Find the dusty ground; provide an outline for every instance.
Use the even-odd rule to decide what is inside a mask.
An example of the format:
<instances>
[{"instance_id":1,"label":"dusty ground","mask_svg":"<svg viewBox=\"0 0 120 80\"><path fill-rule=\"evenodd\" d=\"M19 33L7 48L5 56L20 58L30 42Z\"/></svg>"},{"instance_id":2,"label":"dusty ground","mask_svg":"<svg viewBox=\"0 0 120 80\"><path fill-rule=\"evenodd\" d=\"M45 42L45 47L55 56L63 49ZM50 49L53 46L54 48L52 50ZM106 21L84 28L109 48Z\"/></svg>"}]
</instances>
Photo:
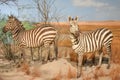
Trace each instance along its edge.
<instances>
[{"instance_id":1,"label":"dusty ground","mask_svg":"<svg viewBox=\"0 0 120 80\"><path fill-rule=\"evenodd\" d=\"M106 64L103 64L101 68L99 69L98 70L95 66L89 67L83 67L82 74L82 76L78 79L76 79L76 70L77 70L75 66L74 64L74 66L65 59L58 59L57 61L49 62L46 64L42 64L41 66L41 63L36 62L30 66L26 63L23 64L20 68L16 68L9 72L6 72L0 73L0 80L120 80L120 65L112 63L110 69L106 69Z\"/></svg>"}]
</instances>

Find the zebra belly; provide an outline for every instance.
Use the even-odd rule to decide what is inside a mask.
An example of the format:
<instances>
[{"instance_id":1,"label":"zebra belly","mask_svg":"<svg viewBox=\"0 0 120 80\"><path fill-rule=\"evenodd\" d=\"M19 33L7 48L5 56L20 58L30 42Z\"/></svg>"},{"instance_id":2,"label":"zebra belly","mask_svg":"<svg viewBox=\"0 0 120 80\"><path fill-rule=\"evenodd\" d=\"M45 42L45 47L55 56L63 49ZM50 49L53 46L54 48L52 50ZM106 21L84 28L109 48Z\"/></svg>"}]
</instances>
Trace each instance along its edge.
<instances>
[{"instance_id":1,"label":"zebra belly","mask_svg":"<svg viewBox=\"0 0 120 80\"><path fill-rule=\"evenodd\" d=\"M72 48L76 53L85 53L98 51L101 47L102 46L95 46L90 48L89 45L84 46L86 45L73 45Z\"/></svg>"},{"instance_id":2,"label":"zebra belly","mask_svg":"<svg viewBox=\"0 0 120 80\"><path fill-rule=\"evenodd\" d=\"M83 51L86 53L87 52L93 52L98 51L101 47L101 45L97 46L99 45L95 46L95 45L92 47L88 47L86 48L85 46Z\"/></svg>"}]
</instances>

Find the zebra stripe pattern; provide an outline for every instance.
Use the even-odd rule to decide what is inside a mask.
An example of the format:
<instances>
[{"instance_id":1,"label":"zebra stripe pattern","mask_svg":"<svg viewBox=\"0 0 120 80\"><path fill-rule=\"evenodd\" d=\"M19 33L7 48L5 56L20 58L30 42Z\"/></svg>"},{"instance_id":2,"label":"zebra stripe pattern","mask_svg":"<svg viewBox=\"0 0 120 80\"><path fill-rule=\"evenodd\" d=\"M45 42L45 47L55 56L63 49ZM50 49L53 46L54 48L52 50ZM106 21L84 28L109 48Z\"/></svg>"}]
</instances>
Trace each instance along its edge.
<instances>
[{"instance_id":1,"label":"zebra stripe pattern","mask_svg":"<svg viewBox=\"0 0 120 80\"><path fill-rule=\"evenodd\" d=\"M22 24L16 17L12 16L10 16L6 24L3 29L4 32L11 31L13 39L15 40L20 47L38 47L43 45L46 49L47 53L48 53L49 53L48 49L50 46L50 45L54 43L57 35L57 30L50 25L43 25L39 27L37 27L33 29L29 30L25 30L25 29ZM45 60L47 60L47 58L48 54L47 55Z\"/></svg>"},{"instance_id":2,"label":"zebra stripe pattern","mask_svg":"<svg viewBox=\"0 0 120 80\"><path fill-rule=\"evenodd\" d=\"M100 57L98 67L102 66L101 65L102 58L103 54L102 48L105 47L109 56L108 68L110 67L110 63L111 51L111 44L113 37L113 36L112 32L108 29L102 28L89 32L80 32L77 22L78 18L76 17L75 19L70 17L69 16L70 30L70 36L72 44L72 47L74 51L78 54L78 71L79 69L78 73L78 77L80 77L81 73L81 68L82 64L83 56L84 53L91 52L99 51L100 53ZM80 65L80 69L79 67Z\"/></svg>"}]
</instances>

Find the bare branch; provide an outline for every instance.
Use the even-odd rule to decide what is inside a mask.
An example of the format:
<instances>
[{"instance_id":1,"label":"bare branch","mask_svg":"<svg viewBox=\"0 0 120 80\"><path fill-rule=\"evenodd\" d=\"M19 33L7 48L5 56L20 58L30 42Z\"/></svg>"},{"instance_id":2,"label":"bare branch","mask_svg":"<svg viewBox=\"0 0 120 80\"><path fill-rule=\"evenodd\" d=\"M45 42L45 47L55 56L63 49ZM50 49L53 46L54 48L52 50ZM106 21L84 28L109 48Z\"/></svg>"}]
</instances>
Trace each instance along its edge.
<instances>
[{"instance_id":1,"label":"bare branch","mask_svg":"<svg viewBox=\"0 0 120 80\"><path fill-rule=\"evenodd\" d=\"M17 0L0 0L0 5L4 4L9 5L9 2L15 2Z\"/></svg>"},{"instance_id":2,"label":"bare branch","mask_svg":"<svg viewBox=\"0 0 120 80\"><path fill-rule=\"evenodd\" d=\"M56 11L58 11L54 4L56 0L33 0L34 3L35 1L36 7L37 11L38 9L38 14L41 20L46 23L47 22L51 22L49 21L56 20L57 19L57 20L57 22L60 18L59 16L58 20L56 16L55 18L55 16L58 12Z\"/></svg>"}]
</instances>

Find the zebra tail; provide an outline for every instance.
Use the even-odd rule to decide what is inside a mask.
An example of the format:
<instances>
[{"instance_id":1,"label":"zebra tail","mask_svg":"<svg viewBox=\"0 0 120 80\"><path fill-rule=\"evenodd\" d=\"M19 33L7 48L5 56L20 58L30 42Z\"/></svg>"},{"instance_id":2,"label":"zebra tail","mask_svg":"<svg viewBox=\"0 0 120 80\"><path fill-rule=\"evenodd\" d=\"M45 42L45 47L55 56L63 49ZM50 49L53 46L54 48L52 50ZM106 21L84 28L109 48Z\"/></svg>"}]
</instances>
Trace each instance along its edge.
<instances>
[{"instance_id":1,"label":"zebra tail","mask_svg":"<svg viewBox=\"0 0 120 80\"><path fill-rule=\"evenodd\" d=\"M56 60L58 59L58 42L59 36L57 35L54 42L54 48L55 52Z\"/></svg>"}]
</instances>

